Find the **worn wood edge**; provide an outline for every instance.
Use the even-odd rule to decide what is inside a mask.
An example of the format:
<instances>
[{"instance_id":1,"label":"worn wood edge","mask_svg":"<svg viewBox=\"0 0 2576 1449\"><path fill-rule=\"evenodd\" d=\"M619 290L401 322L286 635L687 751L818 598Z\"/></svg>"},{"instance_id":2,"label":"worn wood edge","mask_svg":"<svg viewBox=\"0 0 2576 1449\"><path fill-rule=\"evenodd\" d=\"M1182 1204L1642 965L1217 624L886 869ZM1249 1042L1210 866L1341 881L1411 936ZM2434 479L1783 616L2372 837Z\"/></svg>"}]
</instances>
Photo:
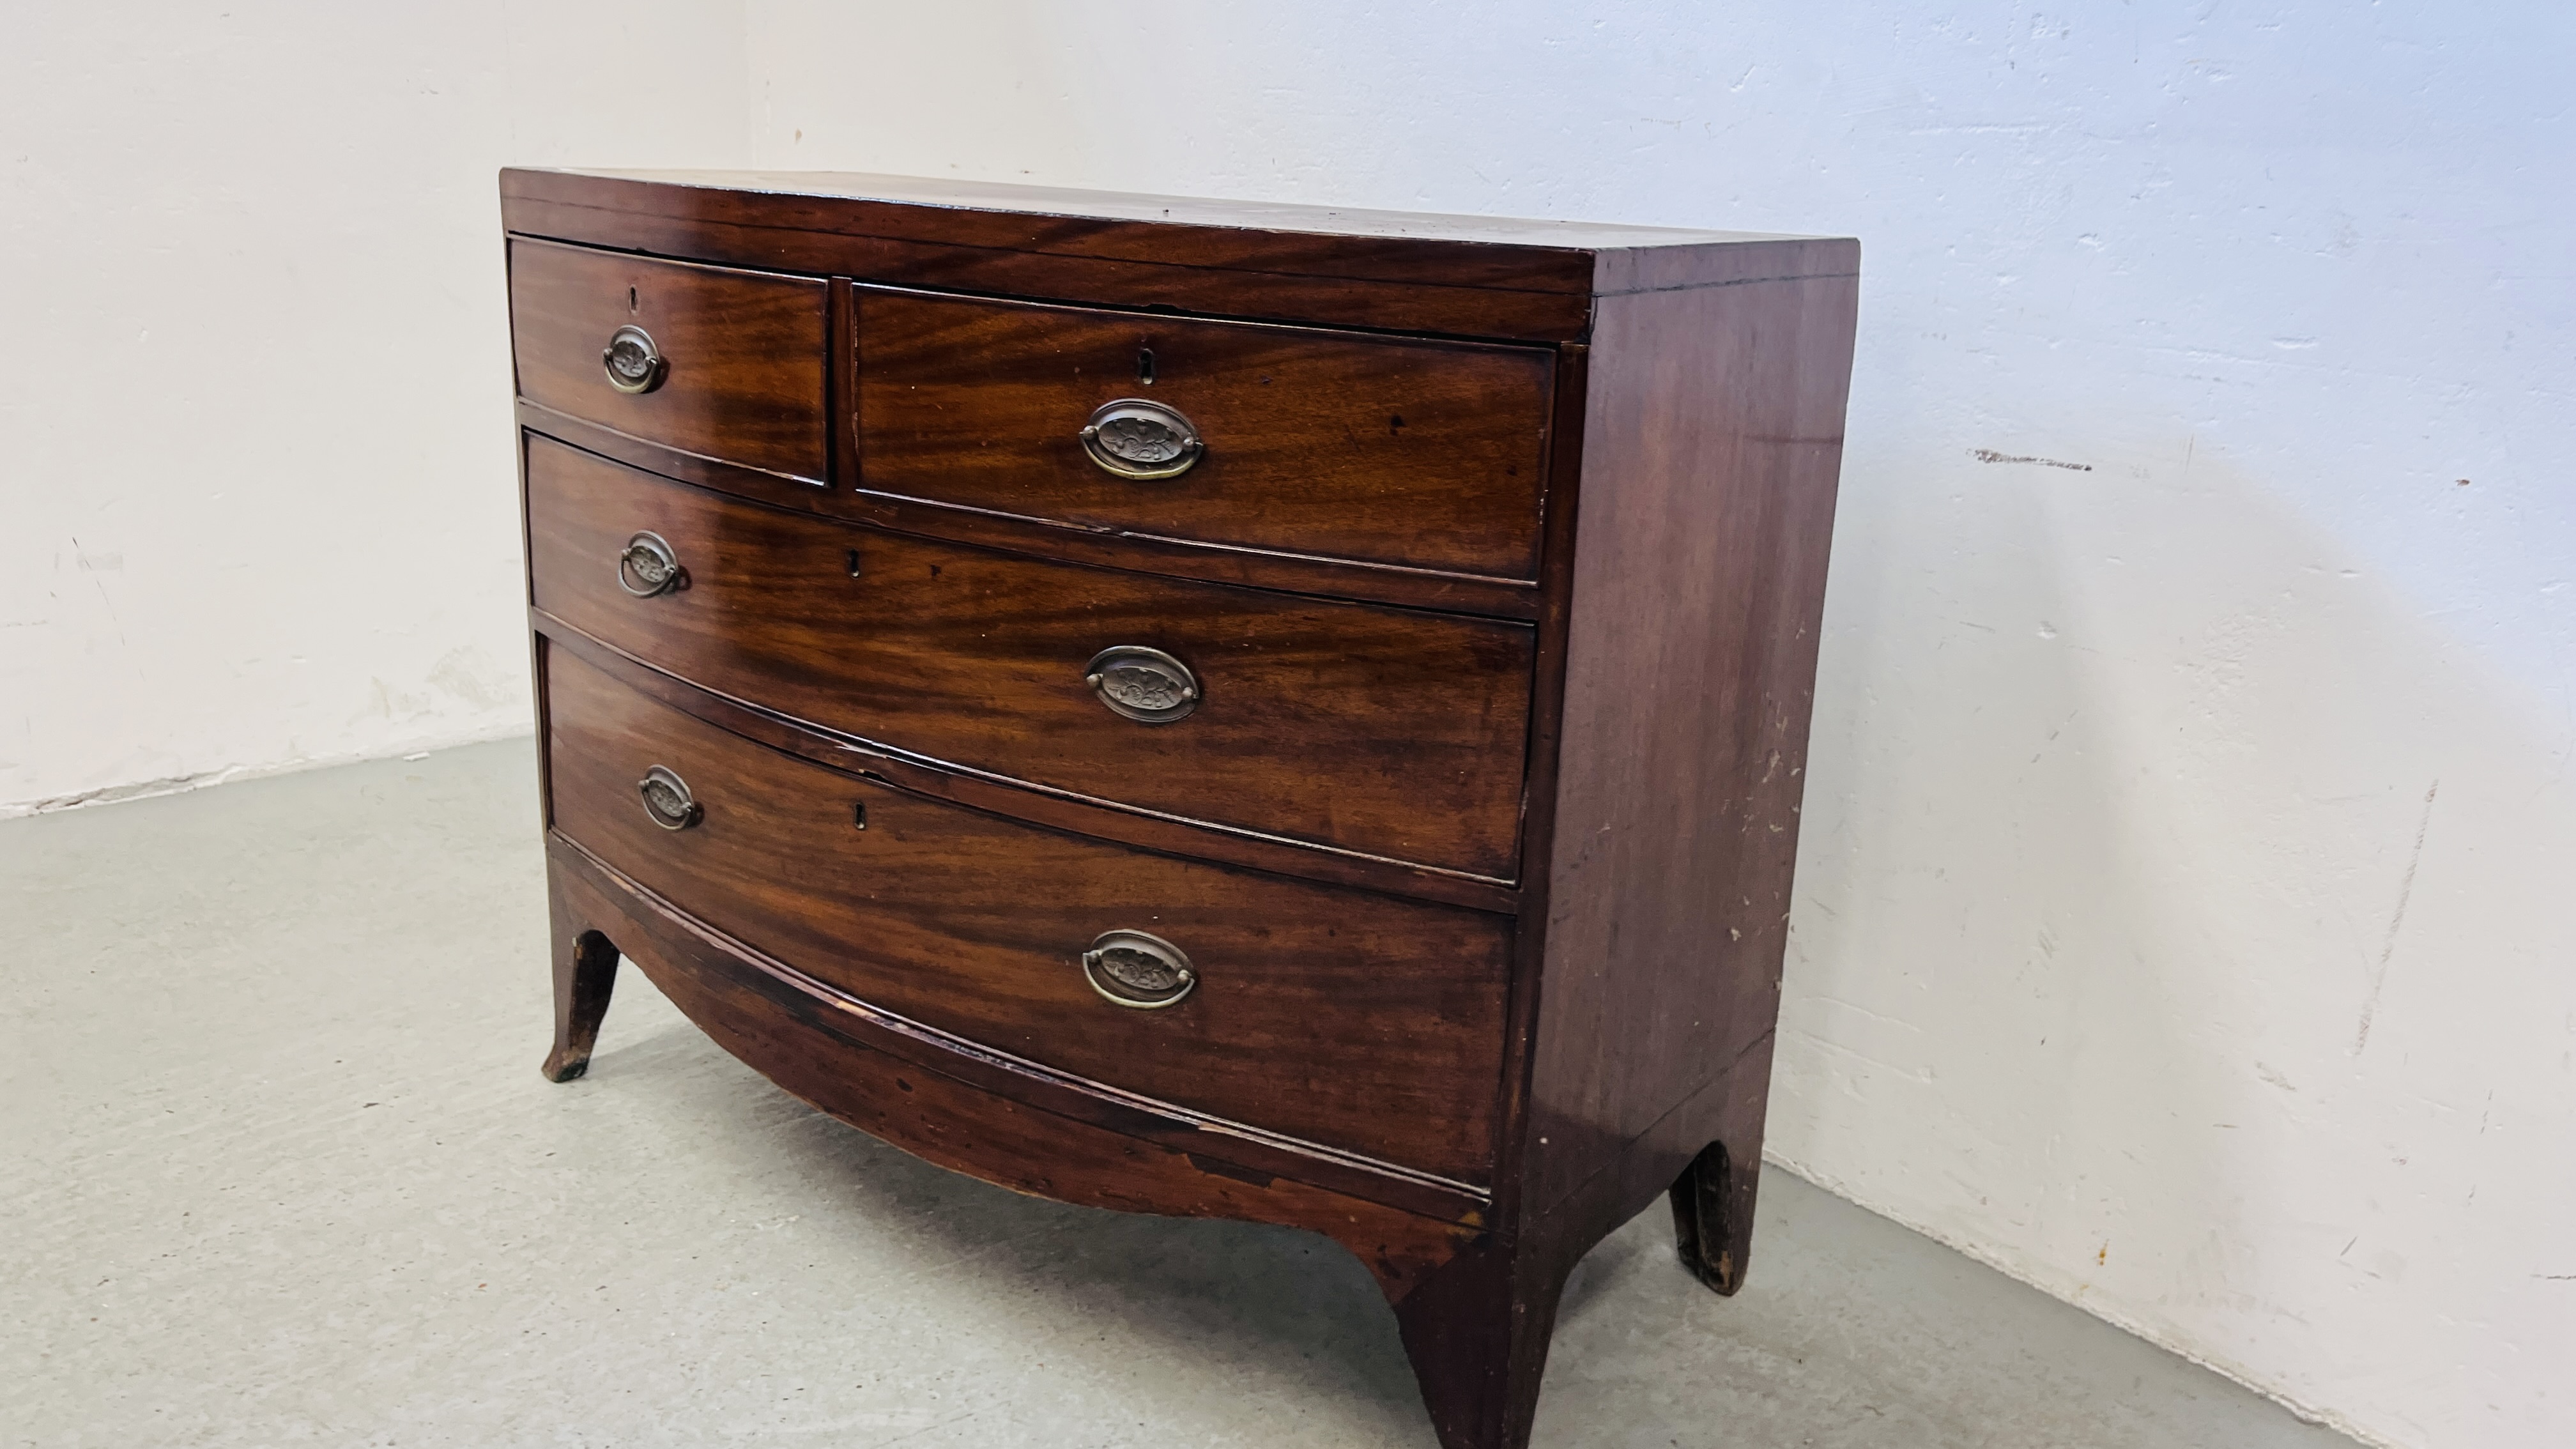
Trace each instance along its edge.
<instances>
[{"instance_id":1,"label":"worn wood edge","mask_svg":"<svg viewBox=\"0 0 2576 1449\"><path fill-rule=\"evenodd\" d=\"M1200 860L1372 893L1510 916L1520 909L1521 891L1510 882L1160 813L965 767L824 727L671 673L532 605L531 630L628 685L703 721L818 765L936 800L1021 823L1178 858Z\"/></svg>"},{"instance_id":2,"label":"worn wood edge","mask_svg":"<svg viewBox=\"0 0 2576 1449\"><path fill-rule=\"evenodd\" d=\"M512 247L523 245L557 251L642 257L646 260L669 263L705 272L724 274L766 282L794 284L804 286L827 286L832 279L825 275L770 268L752 267L726 262L654 257L621 248L603 247L589 243L504 230L505 242Z\"/></svg>"},{"instance_id":3,"label":"worn wood edge","mask_svg":"<svg viewBox=\"0 0 2576 1449\"><path fill-rule=\"evenodd\" d=\"M1636 247L1607 249L1596 253L1592 292L1596 301L1619 296L1774 282L1824 280L1857 276L1860 243L1851 237L1801 236L1768 238L1725 247L1693 248Z\"/></svg>"},{"instance_id":4,"label":"worn wood edge","mask_svg":"<svg viewBox=\"0 0 2576 1449\"><path fill-rule=\"evenodd\" d=\"M521 396L515 401L518 420L523 428L568 445L666 477L764 501L781 501L775 485L791 485L795 491L786 498L816 499L831 487L825 479L763 469L685 450L561 412Z\"/></svg>"},{"instance_id":5,"label":"worn wood edge","mask_svg":"<svg viewBox=\"0 0 2576 1449\"><path fill-rule=\"evenodd\" d=\"M799 188L795 171L745 176L624 174L512 168L499 178L505 226L517 231L547 212L590 212L652 226L797 233L858 244L1004 253L1046 262L1212 273L1273 283L1408 287L1422 293L1484 293L1500 298L1583 299L1772 277L1798 279L1857 269L1858 239L1827 234L1766 233L1493 217L1446 216L1191 198L1122 196L1129 203L1165 201L1200 215L1126 214L1081 206L1108 193L1042 188L1043 202L1023 187L991 182L995 195L942 197ZM1470 236L1435 229L1442 223L1534 230L1526 234ZM889 183L952 184L929 178L871 177ZM1197 251L1198 260L1172 261L1174 246ZM1372 219L1405 223L1384 229L1349 224ZM1239 209L1225 218L1205 211Z\"/></svg>"},{"instance_id":6,"label":"worn wood edge","mask_svg":"<svg viewBox=\"0 0 2576 1449\"><path fill-rule=\"evenodd\" d=\"M831 486L818 511L832 511L832 499L858 492L866 443L861 414L862 383L866 373L865 340L859 328L858 285L845 276L833 277L827 360L829 383L827 395L832 417Z\"/></svg>"},{"instance_id":7,"label":"worn wood edge","mask_svg":"<svg viewBox=\"0 0 2576 1449\"><path fill-rule=\"evenodd\" d=\"M860 488L855 481L858 439L836 436L832 445L840 484L753 468L646 439L521 398L516 407L521 426L554 440L666 478L830 518L937 541L1120 570L1328 599L1528 622L1540 614L1540 581L1452 572L1324 555L1310 555L1066 522Z\"/></svg>"},{"instance_id":8,"label":"worn wood edge","mask_svg":"<svg viewBox=\"0 0 2576 1449\"><path fill-rule=\"evenodd\" d=\"M503 198L505 226L512 236L713 265L931 287L954 293L1075 305L1110 304L1215 320L1274 321L1388 335L1549 345L1580 338L1590 330L1590 294L1469 287L1428 282L1219 268L1061 252L1015 250L983 245L733 222L654 211L622 211L545 198ZM1221 308L1201 300L1222 291L1230 298Z\"/></svg>"},{"instance_id":9,"label":"worn wood edge","mask_svg":"<svg viewBox=\"0 0 2576 1449\"><path fill-rule=\"evenodd\" d=\"M1642 1126L1622 1127L1617 1122L1627 1119L1621 1103L1584 1102L1578 1109L1555 1114L1551 1131L1556 1139L1542 1150L1532 1144L1538 1125L1523 1125L1519 1147L1525 1155L1514 1165L1523 1196L1516 1206L1519 1222L1562 1214L1566 1205L1601 1191L1600 1184L1634 1169L1623 1165L1647 1138L1672 1130L1679 1104L1700 1101L1721 1083L1749 1084L1750 1098L1727 1106L1728 1129L1742 1136L1748 1129L1756 1150L1767 1089L1767 1063L1777 1029L1781 964L1785 944L1786 900L1794 880L1798 806L1788 804L1789 826L1772 859L1789 863L1782 883L1782 933L1759 966L1759 976L1740 961L1732 968L1732 981L1755 982L1768 975L1768 1001L1740 1003L1748 1010L1720 1018L1731 1024L1720 1029L1704 1049L1674 1056L1673 1061L1693 1068L1676 1086L1668 1077L1652 1092L1662 1106L1631 1092L1629 1102L1657 1113ZM1755 390L1740 390L1723 430L1734 446L1830 448L1830 462L1820 467L1811 460L1770 485L1768 491L1740 496L1736 503L1759 524L1786 514L1789 500L1821 491L1823 509L1803 538L1813 545L1816 579L1812 595L1785 593L1797 580L1780 581L1756 568L1730 596L1741 599L1799 599L1804 625L1794 636L1815 641L1803 646L1804 658L1785 676L1765 675L1754 687L1761 690L1787 684L1780 694L1797 702L1799 717L1794 733L1779 743L1783 749L1801 749L1812 724L1812 691L1826 571L1850 379L1852 310L1857 301L1855 273L1836 273L1803 280L1770 279L1771 287L1824 295L1842 309L1842 324L1814 343L1824 361L1821 366L1801 357L1795 342L1771 341L1768 365L1771 370L1811 366L1822 375L1808 388L1762 400ZM1532 904L1532 919L1543 920L1549 958L1561 956L1558 938L1576 934L1583 957L1550 960L1552 970L1572 966L1578 972L1600 968L1591 953L1620 938L1621 927L1617 917L1595 916L1590 936L1567 931L1569 907ZM1576 1068L1568 1056L1552 1076L1544 1033L1535 1043L1530 1100L1533 1118L1548 1103L1551 1079L1590 1084L1620 1078L1621 1072ZM1541 897L1553 896L1557 884L1590 855L1587 840L1559 838L1552 843L1547 883L1537 889ZM1589 587L1573 590L1567 598L1579 631L1585 612L1601 607L1604 597L1616 598L1607 588L1596 594ZM1804 428L1793 418L1774 418L1763 407L1797 409L1808 406L1831 415L1831 427ZM1719 637L1727 649L1750 651L1760 647L1762 634L1754 622ZM1704 886L1704 895L1729 889L1759 864L1738 860L1725 867L1737 873ZM1700 288L1708 305L1760 306L1759 294L1750 302L1721 288ZM1766 559L1776 560L1801 537L1766 534ZM1609 567L1605 561L1618 556L1613 536L1605 547L1585 554L1585 569ZM1593 449L1597 439L1586 442L1585 466L1597 476L1604 458ZM1569 739L1562 747L1568 758L1583 758L1574 751L1597 747L1601 742ZM1738 763L1739 776L1747 785L1758 785L1750 763ZM1659 304L1630 300L1626 305L1653 317ZM1737 1071L1755 1053L1765 1066L1759 1071ZM1599 822L1604 836L1622 823L1615 818ZM1729 466L1758 466L1739 455ZM1692 477L1694 486L1706 486L1705 471ZM1703 819L1692 829L1709 830L1711 823ZM1605 613L1593 616L1595 622L1618 615ZM1657 367L1671 366L1668 359L1657 358ZM1842 242L1856 256L1857 243ZM1616 781L1602 788L1616 795ZM1710 1076L1709 1062L1723 1062ZM1632 516L1626 524L1636 530L1639 521ZM1630 922L1629 940L1635 939L1635 922ZM1609 460L1619 463L1614 444ZM1674 1172L1690 1159L1683 1155ZM1656 776L1657 784L1672 777Z\"/></svg>"},{"instance_id":10,"label":"worn wood edge","mask_svg":"<svg viewBox=\"0 0 2576 1449\"><path fill-rule=\"evenodd\" d=\"M1400 342L1458 351L1553 356L1556 344L1512 339L1427 335L1288 320L1211 315L1180 318L1172 309L1113 303L1074 303L1043 299L1023 299L1019 304L1032 311L1070 313L1085 317L1112 315L1144 321L1192 320L1263 332L1309 335L1320 341L1344 341L1357 331L1373 342ZM853 291L929 301L954 301L962 294L933 285L850 278Z\"/></svg>"},{"instance_id":11,"label":"worn wood edge","mask_svg":"<svg viewBox=\"0 0 2576 1449\"><path fill-rule=\"evenodd\" d=\"M971 202L837 195L678 177L618 176L559 169L504 168L498 180L505 231L530 238L687 260L1073 305L1123 305L1182 315L1269 321L1455 340L1551 344L1589 341L1598 298L1762 280L1801 280L1855 274L1859 242L1851 237L1678 231L1669 242L1605 240L1575 243L1364 233L1221 222L1115 217ZM1166 256L1175 239L1200 244L1219 260L1174 263ZM1339 266L1313 265L1315 251L1339 245ZM1477 282L1444 280L1462 266L1490 274ZM1206 305L1213 288L1235 291L1222 307ZM1668 229L1609 227L1630 236Z\"/></svg>"},{"instance_id":12,"label":"worn wood edge","mask_svg":"<svg viewBox=\"0 0 2576 1449\"><path fill-rule=\"evenodd\" d=\"M1589 348L1570 344L1561 349L1555 379L1542 537L1542 596L1526 744L1521 851L1521 922L1516 936L1506 1021L1505 1067L1496 1114L1497 1220L1508 1242L1521 1219L1530 1094L1544 981L1550 873L1553 851L1575 540L1583 491L1581 474L1589 385Z\"/></svg>"},{"instance_id":13,"label":"worn wood edge","mask_svg":"<svg viewBox=\"0 0 2576 1449\"><path fill-rule=\"evenodd\" d=\"M899 230L721 218L662 208L609 206L588 200L522 195L504 197L505 229L512 235L567 244L637 250L633 245L592 241L592 235L654 229L700 236L753 238L773 234L810 238L823 243L932 256L1016 258L1105 275L1173 275L1221 279L1231 287L1270 285L1274 291L1335 289L1366 294L1406 294L1465 303L1533 304L1573 315L1595 294L1586 285L1552 288L1432 280L1428 276L1374 275L1361 271L1314 271L1289 267L1174 261L1143 256L908 234ZM1459 340L1546 344L1563 338L1506 329L1439 331ZM1137 221L1103 223L1079 217L1029 218L1077 226L1226 232L1230 229ZM823 273L806 267L777 268L733 257L789 250L776 244L731 250L715 265ZM952 214L975 210L877 201L846 204ZM1302 318L1190 309L1209 317L1240 316L1296 323ZM1414 331L1412 327L1309 321L1307 325L1348 326L1399 333ZM1327 234L1272 231L1252 234L1325 242ZM1430 244L1458 248L1510 249L1496 243L1449 241ZM596 230L548 225L575 218L593 221ZM843 271L859 279L913 285L893 278ZM1070 305L1081 305L1080 298L1052 298Z\"/></svg>"},{"instance_id":14,"label":"worn wood edge","mask_svg":"<svg viewBox=\"0 0 2576 1449\"><path fill-rule=\"evenodd\" d=\"M1807 270L1657 286L1639 286L1599 292L1595 296L1600 299L1762 284L1858 279L1857 269L1828 269L1824 270Z\"/></svg>"},{"instance_id":15,"label":"worn wood edge","mask_svg":"<svg viewBox=\"0 0 2576 1449\"><path fill-rule=\"evenodd\" d=\"M842 478L855 475L857 464L855 415L841 415L838 405L844 397L855 403L858 380L857 358L855 349L856 315L851 283L844 276L827 278L824 323L823 387L824 423L823 490L828 494ZM850 416L850 438L844 439L834 420L841 416Z\"/></svg>"},{"instance_id":16,"label":"worn wood edge","mask_svg":"<svg viewBox=\"0 0 2576 1449\"><path fill-rule=\"evenodd\" d=\"M832 987L695 918L558 829L549 833L549 858L583 875L641 924L687 936L735 977L795 1019L846 1045L879 1052L973 1089L1061 1117L1180 1152L1465 1226L1481 1228L1490 1195L1482 1187L1188 1109L1068 1073L911 1020Z\"/></svg>"},{"instance_id":17,"label":"worn wood edge","mask_svg":"<svg viewBox=\"0 0 2576 1449\"><path fill-rule=\"evenodd\" d=\"M778 224L855 235L916 239L952 237L990 247L1108 260L1161 260L1175 239L1209 258L1189 265L1241 273L1408 281L1481 289L1593 295L1690 277L1741 275L1754 255L1853 242L1831 235L1312 205L1279 201L1132 193L963 178L797 170L580 168L504 168L499 179L503 201L552 201L664 217Z\"/></svg>"},{"instance_id":18,"label":"worn wood edge","mask_svg":"<svg viewBox=\"0 0 2576 1449\"><path fill-rule=\"evenodd\" d=\"M1538 581L1459 573L1334 556L1304 554L1072 523L854 487L848 517L898 532L1058 560L1327 599L1529 622L1539 614Z\"/></svg>"},{"instance_id":19,"label":"worn wood edge","mask_svg":"<svg viewBox=\"0 0 2576 1449\"><path fill-rule=\"evenodd\" d=\"M1559 1220L1595 1198L1612 1205L1595 1209L1593 1216L1615 1218L1601 1231L1606 1232L1643 1210L1703 1146L1715 1139L1715 1124L1724 1095L1739 1085L1736 1078L1749 1061L1761 1061L1766 1087L1770 1053L1776 1041L1776 1025L1758 1033L1682 1095L1678 1101L1589 1172L1546 1202L1522 1205L1530 1221ZM1640 1171L1641 1159L1658 1163L1654 1170ZM1660 1171L1664 1161L1674 1161L1671 1171ZM1696 1134L1702 1134L1684 1150L1683 1144Z\"/></svg>"},{"instance_id":20,"label":"worn wood edge","mask_svg":"<svg viewBox=\"0 0 2576 1449\"><path fill-rule=\"evenodd\" d=\"M539 823L541 833L553 829L552 764L549 751L543 747L551 723L551 704L547 681L547 651L550 646L544 635L531 628L528 637L532 689L531 708L538 748ZM528 433L522 429L514 439L514 459L518 475L518 530L523 560L535 556L528 493ZM523 567L521 574L523 607L534 610L534 577Z\"/></svg>"},{"instance_id":21,"label":"worn wood edge","mask_svg":"<svg viewBox=\"0 0 2576 1449\"><path fill-rule=\"evenodd\" d=\"M1313 208L1339 214L1345 224L1308 226L1106 215L1065 206L1014 206L1008 197L938 199L744 186L707 179L602 174L572 168L502 168L498 186L507 226L511 209L531 202L640 217L790 230L867 240L925 243L963 221L984 221L995 238L941 243L1080 261L1131 262L1155 260L1181 238L1231 256L1227 262L1156 263L1200 271L1333 282L1390 282L1460 291L1512 292L1554 297L1587 294L1597 254L1614 248L1578 241L1513 240L1351 229L1348 217L1390 214L1355 208ZM1288 266L1252 260L1262 253L1301 255L1320 247L1338 248L1347 259L1339 266ZM1183 205L1269 207L1278 219L1299 207L1208 198L1154 197ZM710 216L701 202L749 203L744 215ZM1670 246L1729 245L1728 239L1682 233ZM1494 279L1463 282L1436 279L1459 271L1462 262ZM750 217L760 207L795 221ZM1522 222L1513 218L1451 218L1465 221ZM988 183L1003 191L1023 190L1008 183ZM1505 281L1497 266L1518 274Z\"/></svg>"}]
</instances>

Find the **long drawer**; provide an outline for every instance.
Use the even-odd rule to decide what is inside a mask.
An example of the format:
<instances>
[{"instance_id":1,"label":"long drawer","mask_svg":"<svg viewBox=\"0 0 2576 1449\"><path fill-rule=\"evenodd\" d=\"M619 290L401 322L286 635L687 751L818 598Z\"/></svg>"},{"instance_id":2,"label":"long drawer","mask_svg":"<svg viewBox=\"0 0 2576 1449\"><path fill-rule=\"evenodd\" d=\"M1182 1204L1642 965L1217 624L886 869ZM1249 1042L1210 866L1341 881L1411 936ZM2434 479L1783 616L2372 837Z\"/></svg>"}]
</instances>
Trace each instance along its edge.
<instances>
[{"instance_id":1,"label":"long drawer","mask_svg":"<svg viewBox=\"0 0 2576 1449\"><path fill-rule=\"evenodd\" d=\"M642 695L562 650L546 654L550 817L555 829L699 919L867 1002L1017 1056L1180 1106L1462 1181L1482 1182L1491 1157L1491 1115L1499 1080L1509 929L1504 918L1171 858L1032 827L837 773L738 737Z\"/></svg>"},{"instance_id":2,"label":"long drawer","mask_svg":"<svg viewBox=\"0 0 2576 1449\"><path fill-rule=\"evenodd\" d=\"M861 484L872 489L1021 515L1184 539L1518 579L1536 577L1552 378L1552 357L1543 349L1118 312L862 287L856 292L856 423Z\"/></svg>"},{"instance_id":3,"label":"long drawer","mask_svg":"<svg viewBox=\"0 0 2576 1449\"><path fill-rule=\"evenodd\" d=\"M839 524L679 485L532 435L526 449L532 599L540 609L659 668L768 708L927 757L1123 805L1499 879L1515 875L1534 635L1528 625L1328 601L1044 561Z\"/></svg>"}]
</instances>

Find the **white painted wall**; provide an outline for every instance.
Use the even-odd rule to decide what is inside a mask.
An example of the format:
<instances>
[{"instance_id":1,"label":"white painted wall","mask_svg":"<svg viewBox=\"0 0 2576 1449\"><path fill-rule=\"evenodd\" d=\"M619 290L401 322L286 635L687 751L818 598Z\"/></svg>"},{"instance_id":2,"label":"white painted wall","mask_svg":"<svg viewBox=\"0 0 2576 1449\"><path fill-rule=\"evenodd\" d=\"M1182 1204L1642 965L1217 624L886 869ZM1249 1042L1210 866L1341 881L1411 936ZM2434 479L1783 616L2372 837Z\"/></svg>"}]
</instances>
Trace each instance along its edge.
<instances>
[{"instance_id":1,"label":"white painted wall","mask_svg":"<svg viewBox=\"0 0 2576 1449\"><path fill-rule=\"evenodd\" d=\"M2576 1085L2576 674L2576 477L2576 126L2562 97L2576 23L2562 7L1879 4L1193 4L486 1L412 13L367 6L19 7L0 69L0 807L175 777L425 746L525 726L494 169L503 162L841 167L1364 205L1855 234L1865 238L1864 317L1773 1124L1775 1152L1797 1170L2387 1444L2557 1449L2576 1434Z\"/></svg>"},{"instance_id":2,"label":"white painted wall","mask_svg":"<svg viewBox=\"0 0 2576 1449\"><path fill-rule=\"evenodd\" d=\"M1796 1170L2389 1444L2564 1449L2576 1431L2576 857L2576 592L2576 130L2565 95L2576 25L2560 6L1877 3L1847 0L1413 6L954 0L934 7L753 0L757 161L1350 204L1861 235L1863 319L1772 1134Z\"/></svg>"},{"instance_id":3,"label":"white painted wall","mask_svg":"<svg viewBox=\"0 0 2576 1449\"><path fill-rule=\"evenodd\" d=\"M737 162L746 136L743 11L684 0L476 0L444 5L21 3L10 4L0 45L0 815L68 798L451 743L530 727L496 171L503 164Z\"/></svg>"}]
</instances>

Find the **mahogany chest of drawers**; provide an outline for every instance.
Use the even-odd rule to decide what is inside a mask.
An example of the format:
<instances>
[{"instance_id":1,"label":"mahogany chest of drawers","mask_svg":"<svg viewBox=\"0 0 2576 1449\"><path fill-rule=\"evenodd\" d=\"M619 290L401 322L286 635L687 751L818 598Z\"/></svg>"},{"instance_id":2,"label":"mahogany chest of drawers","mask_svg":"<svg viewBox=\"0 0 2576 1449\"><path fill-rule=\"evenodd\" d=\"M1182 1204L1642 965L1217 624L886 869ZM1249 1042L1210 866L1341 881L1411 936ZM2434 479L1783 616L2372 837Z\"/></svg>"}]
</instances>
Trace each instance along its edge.
<instances>
[{"instance_id":1,"label":"mahogany chest of drawers","mask_svg":"<svg viewBox=\"0 0 2576 1449\"><path fill-rule=\"evenodd\" d=\"M1511 1449L1525 1443L1561 1283L1597 1239L1667 1193L1689 1271L1730 1293L1746 1267L1855 315L1856 242L1256 206L863 176L510 171L502 174L554 932L555 1080L582 1073L622 955L727 1049L815 1106L932 1161L1031 1194L1138 1211L1258 1219L1327 1233L1367 1264L1391 1301L1441 1443Z\"/></svg>"}]
</instances>

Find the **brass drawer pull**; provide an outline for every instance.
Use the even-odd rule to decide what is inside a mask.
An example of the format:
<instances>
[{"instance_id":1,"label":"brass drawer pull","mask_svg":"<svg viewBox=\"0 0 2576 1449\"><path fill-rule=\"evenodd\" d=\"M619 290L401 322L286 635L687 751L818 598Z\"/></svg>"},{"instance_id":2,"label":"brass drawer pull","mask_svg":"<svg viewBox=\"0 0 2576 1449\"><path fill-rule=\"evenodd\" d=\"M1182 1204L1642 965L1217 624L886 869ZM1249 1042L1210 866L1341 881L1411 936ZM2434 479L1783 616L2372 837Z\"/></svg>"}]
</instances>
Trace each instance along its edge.
<instances>
[{"instance_id":1,"label":"brass drawer pull","mask_svg":"<svg viewBox=\"0 0 2576 1449\"><path fill-rule=\"evenodd\" d=\"M1108 709L1126 718L1149 724L1173 723L1194 711L1202 695L1193 671L1169 653L1141 646L1114 646L1095 655L1085 670L1085 681Z\"/></svg>"},{"instance_id":2,"label":"brass drawer pull","mask_svg":"<svg viewBox=\"0 0 2576 1449\"><path fill-rule=\"evenodd\" d=\"M1171 478L1190 470L1205 452L1202 437L1188 418L1176 410L1149 400L1129 398L1112 401L1097 408L1078 435L1086 453L1101 469L1124 478L1147 480Z\"/></svg>"},{"instance_id":3,"label":"brass drawer pull","mask_svg":"<svg viewBox=\"0 0 2576 1449\"><path fill-rule=\"evenodd\" d=\"M658 534L645 531L632 535L617 561L618 582L625 591L636 598L652 598L679 588L684 576L672 546Z\"/></svg>"},{"instance_id":4,"label":"brass drawer pull","mask_svg":"<svg viewBox=\"0 0 2576 1449\"><path fill-rule=\"evenodd\" d=\"M1154 935L1130 930L1113 930L1098 936L1080 958L1086 978L1097 994L1115 1005L1137 1009L1159 1009L1177 1004L1193 990L1196 980L1195 969L1186 954L1173 944Z\"/></svg>"},{"instance_id":5,"label":"brass drawer pull","mask_svg":"<svg viewBox=\"0 0 2576 1449\"><path fill-rule=\"evenodd\" d=\"M703 809L694 799L685 781L668 767L657 765L649 769L638 785L644 808L656 824L670 830L684 830L699 823L703 817Z\"/></svg>"},{"instance_id":6,"label":"brass drawer pull","mask_svg":"<svg viewBox=\"0 0 2576 1449\"><path fill-rule=\"evenodd\" d=\"M648 332L638 326L628 325L616 329L602 353L602 363L609 384L619 392L634 395L649 393L659 386L667 375L668 364Z\"/></svg>"}]
</instances>

